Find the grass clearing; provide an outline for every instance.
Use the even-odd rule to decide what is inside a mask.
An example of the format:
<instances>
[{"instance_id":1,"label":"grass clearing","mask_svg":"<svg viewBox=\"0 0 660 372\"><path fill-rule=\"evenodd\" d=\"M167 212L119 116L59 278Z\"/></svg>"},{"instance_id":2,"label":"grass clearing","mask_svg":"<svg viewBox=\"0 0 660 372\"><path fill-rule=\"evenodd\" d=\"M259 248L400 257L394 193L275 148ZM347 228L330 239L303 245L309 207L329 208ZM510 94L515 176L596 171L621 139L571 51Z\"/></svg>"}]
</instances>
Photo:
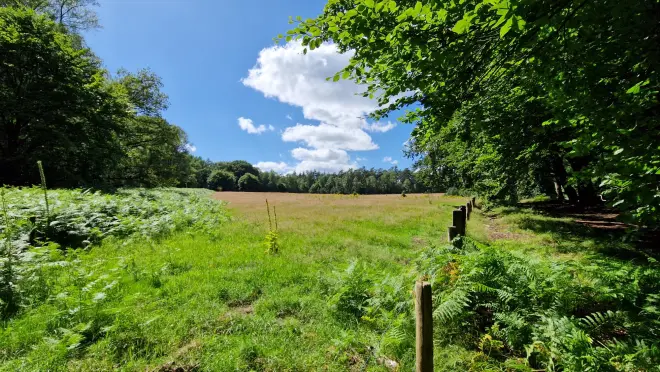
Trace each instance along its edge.
<instances>
[{"instance_id":1,"label":"grass clearing","mask_svg":"<svg viewBox=\"0 0 660 372\"><path fill-rule=\"evenodd\" d=\"M467 226L470 239L461 251L445 246L447 228L451 223L451 210L464 203L464 199L434 195L392 195L354 196L265 193L216 193L212 197L228 202L231 218L218 209L219 219L202 229L194 226L157 239L135 239L123 245L112 239L86 250L49 249L50 259L37 272L45 292L33 297L20 313L6 321L0 332L2 370L191 370L214 371L247 370L387 370L394 367L409 371L414 364L414 321L411 289L415 280L424 274L433 282L436 314L436 370L505 370L507 364L526 371L523 345L531 344L533 334L548 352L575 356L577 351L565 347L565 338L551 340L530 330L559 321L565 329L578 330L570 327L592 312L604 312L638 297L642 306L657 271L631 275L635 267L623 264L611 265L620 283L596 276L604 263L594 261L589 268L561 265L572 260L581 261L588 254L570 252L570 259L562 259L553 236L538 237L531 231L515 225L517 213L496 220L476 212ZM269 230L265 199L277 209L279 254L266 254L265 237ZM646 317L632 316L628 330L635 331L648 324ZM516 235L481 246L502 229L512 230ZM633 292L622 292L627 279L635 277L643 288ZM532 351L532 363L548 367L548 354ZM599 339L604 342L622 328L608 323ZM544 276L553 278L530 288L530 282ZM504 271L492 277L480 275L502 267ZM496 320L498 312L520 317ZM595 347L582 343L583 357ZM498 300L487 287L500 292L505 300ZM563 301L565 308L556 309L554 301ZM554 358L559 363L577 364L570 360ZM532 241L536 251L524 249ZM638 358L651 358L649 351ZM191 203L192 210L202 205Z\"/></svg>"}]
</instances>

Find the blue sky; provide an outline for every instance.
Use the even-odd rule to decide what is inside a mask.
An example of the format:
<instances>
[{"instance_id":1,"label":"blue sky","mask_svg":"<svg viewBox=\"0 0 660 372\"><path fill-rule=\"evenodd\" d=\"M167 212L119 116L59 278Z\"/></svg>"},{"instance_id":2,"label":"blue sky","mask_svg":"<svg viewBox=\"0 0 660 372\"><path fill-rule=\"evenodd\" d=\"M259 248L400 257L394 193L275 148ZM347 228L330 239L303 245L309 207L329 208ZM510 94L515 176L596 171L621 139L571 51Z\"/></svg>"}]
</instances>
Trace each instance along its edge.
<instances>
[{"instance_id":1,"label":"blue sky","mask_svg":"<svg viewBox=\"0 0 660 372\"><path fill-rule=\"evenodd\" d=\"M411 165L403 155L403 143L408 139L412 126L395 122L398 114L377 124L360 118L375 108L375 102L353 94L362 89L347 81L331 83L324 80L345 65L349 55L339 55L332 44L323 45L318 51L302 55L300 45L275 46L271 38L289 29L288 16L313 17L322 11L325 0L294 0L276 1L254 0L229 1L215 0L101 0L98 12L102 29L89 32L86 36L88 44L112 72L123 67L132 72L147 66L162 77L165 92L170 96L170 107L164 115L169 121L182 127L187 133L197 155L216 161L243 159L267 169L274 169L282 172L312 170L333 171L358 166L389 168L396 161L400 167Z\"/></svg>"}]
</instances>

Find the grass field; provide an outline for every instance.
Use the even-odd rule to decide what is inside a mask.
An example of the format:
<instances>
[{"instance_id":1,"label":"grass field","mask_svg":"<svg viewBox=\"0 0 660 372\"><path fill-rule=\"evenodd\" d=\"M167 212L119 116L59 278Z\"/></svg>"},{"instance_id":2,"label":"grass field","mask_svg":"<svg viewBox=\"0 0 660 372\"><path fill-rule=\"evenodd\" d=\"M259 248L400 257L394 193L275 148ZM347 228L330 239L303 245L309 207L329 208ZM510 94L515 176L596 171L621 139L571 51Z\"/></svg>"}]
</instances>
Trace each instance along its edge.
<instances>
[{"instance_id":1,"label":"grass field","mask_svg":"<svg viewBox=\"0 0 660 372\"><path fill-rule=\"evenodd\" d=\"M451 211L466 199L432 195L392 195L354 196L269 193L215 193L213 197L226 203L232 217L211 230L187 229L159 240L133 241L123 245L111 240L88 250L71 251L53 259L57 267L44 267L44 286L49 289L41 301L5 323L0 335L2 370L77 370L224 371L240 370L295 371L320 370L411 370L414 365L414 325L411 289L421 275L431 276L436 284L458 285L459 265L468 268L471 261L455 255L448 261L438 262L443 255L436 247L445 246L447 226L451 225ZM521 258L547 256L558 262L579 261L595 253L601 242L586 242L580 250L565 251L566 239L554 233L535 231L518 220L555 221L551 218L499 210L500 217L475 213L468 225L468 235L476 241L493 243L494 249L515 251ZM439 342L436 348L436 370L507 370L494 367L504 360L467 340L459 322L456 328L439 329L439 338L452 342ZM265 199L276 209L280 254L266 254L264 240L269 228ZM437 292L436 301L450 303L453 294ZM473 336L478 340L484 334L477 332Z\"/></svg>"},{"instance_id":2,"label":"grass field","mask_svg":"<svg viewBox=\"0 0 660 372\"><path fill-rule=\"evenodd\" d=\"M407 264L428 244L445 239L446 226L450 224L450 211L461 199L444 198L438 195L416 195L358 196L240 193L217 193L214 197L228 202L233 218L210 235L190 231L157 241L120 245L108 243L87 251L70 252L66 259L69 272L58 276L50 295L61 298L36 307L10 322L1 333L3 369L43 370L48 369L95 370L121 367L134 370L155 369L173 364L186 368L198 366L203 370L339 370L350 367L361 369L369 356L365 348L377 342L378 335L356 324L347 323L335 315L328 303L330 281L355 261L368 265L371 271L394 277L409 270ZM275 256L265 254L264 237L268 229L265 199L277 208L281 253ZM106 298L94 300L94 292L103 287ZM369 362L370 368L377 368L374 359ZM473 231L483 237L484 231Z\"/></svg>"}]
</instances>

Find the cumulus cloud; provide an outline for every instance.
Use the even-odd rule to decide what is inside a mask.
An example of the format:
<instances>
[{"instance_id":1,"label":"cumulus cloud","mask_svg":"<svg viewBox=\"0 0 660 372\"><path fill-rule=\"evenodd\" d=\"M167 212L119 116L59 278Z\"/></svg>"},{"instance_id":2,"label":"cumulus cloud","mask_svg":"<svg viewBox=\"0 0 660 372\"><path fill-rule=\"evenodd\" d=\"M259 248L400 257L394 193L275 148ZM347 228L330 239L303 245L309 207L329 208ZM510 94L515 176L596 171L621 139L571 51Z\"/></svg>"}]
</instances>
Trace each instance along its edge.
<instances>
[{"instance_id":1,"label":"cumulus cloud","mask_svg":"<svg viewBox=\"0 0 660 372\"><path fill-rule=\"evenodd\" d=\"M389 131L395 127L396 127L396 123L386 122L388 123L375 122L377 123L366 124L362 127L367 131L372 132L377 132L384 133Z\"/></svg>"},{"instance_id":2,"label":"cumulus cloud","mask_svg":"<svg viewBox=\"0 0 660 372\"><path fill-rule=\"evenodd\" d=\"M196 146L190 143L186 143L184 146L184 147L189 153L193 153L196 152L197 149Z\"/></svg>"},{"instance_id":3,"label":"cumulus cloud","mask_svg":"<svg viewBox=\"0 0 660 372\"><path fill-rule=\"evenodd\" d=\"M280 173L287 173L291 171L292 171L292 169L289 165L284 162L258 162L255 166L261 170L264 171L274 171Z\"/></svg>"},{"instance_id":4,"label":"cumulus cloud","mask_svg":"<svg viewBox=\"0 0 660 372\"><path fill-rule=\"evenodd\" d=\"M387 156L383 158L383 162L389 163L393 165L397 165L398 164L398 160L393 160L393 158L388 156Z\"/></svg>"},{"instance_id":5,"label":"cumulus cloud","mask_svg":"<svg viewBox=\"0 0 660 372\"><path fill-rule=\"evenodd\" d=\"M244 117L238 117L238 124L240 128L250 134L261 134L267 130L274 131L275 128L271 125L267 127L264 125L255 126L252 120Z\"/></svg>"},{"instance_id":6,"label":"cumulus cloud","mask_svg":"<svg viewBox=\"0 0 660 372\"><path fill-rule=\"evenodd\" d=\"M312 150L304 148L297 148L290 151L293 158L299 161L295 168L296 172L300 173L315 170L323 172L337 172L342 170L346 170L357 167L356 162L351 162L350 157L346 151L333 149L316 149Z\"/></svg>"},{"instance_id":7,"label":"cumulus cloud","mask_svg":"<svg viewBox=\"0 0 660 372\"><path fill-rule=\"evenodd\" d=\"M283 141L288 142L302 142L310 147L318 149L334 149L356 151L378 149L378 146L374 143L369 135L360 129L354 128L343 128L323 123L317 126L298 124L295 126L286 128L282 134Z\"/></svg>"},{"instance_id":8,"label":"cumulus cloud","mask_svg":"<svg viewBox=\"0 0 660 372\"><path fill-rule=\"evenodd\" d=\"M282 46L271 46L260 51L256 64L242 81L244 85L260 92L265 96L302 109L304 118L318 123L298 123L281 131L282 141L301 144L309 148L300 148L292 150L292 155L299 163L294 166L297 172L311 170L328 171L332 172L356 167L356 163L352 161L346 151L363 151L379 149L367 132L384 133L394 128L396 123L368 123L365 117L379 107L376 100L360 95L366 89L349 80L341 80L337 82L327 81L326 78L332 76L348 64L353 52L339 53L335 44L326 42L318 48L305 54L299 42L292 42ZM293 120L292 115L286 115L286 119Z\"/></svg>"}]
</instances>

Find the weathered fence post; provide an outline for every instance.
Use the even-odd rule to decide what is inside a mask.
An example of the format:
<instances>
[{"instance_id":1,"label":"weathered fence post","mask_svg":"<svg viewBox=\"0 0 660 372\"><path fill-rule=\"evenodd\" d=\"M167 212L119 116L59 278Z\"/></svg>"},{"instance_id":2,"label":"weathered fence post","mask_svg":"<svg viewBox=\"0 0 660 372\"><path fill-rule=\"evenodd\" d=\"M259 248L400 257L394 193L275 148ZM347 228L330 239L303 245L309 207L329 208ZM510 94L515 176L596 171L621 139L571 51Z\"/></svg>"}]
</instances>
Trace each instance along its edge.
<instances>
[{"instance_id":1,"label":"weathered fence post","mask_svg":"<svg viewBox=\"0 0 660 372\"><path fill-rule=\"evenodd\" d=\"M449 227L448 228L448 242L450 242L450 244L457 235L457 230L456 226L451 226Z\"/></svg>"},{"instance_id":2,"label":"weathered fence post","mask_svg":"<svg viewBox=\"0 0 660 372\"><path fill-rule=\"evenodd\" d=\"M476 197L473 197L471 201L472 201L473 208L474 206L476 209Z\"/></svg>"},{"instance_id":3,"label":"weathered fence post","mask_svg":"<svg viewBox=\"0 0 660 372\"><path fill-rule=\"evenodd\" d=\"M465 234L465 225L466 225L465 221L466 217L465 216L465 212L462 210L454 210L452 215L453 221L453 226L456 227L456 234L459 235L464 236Z\"/></svg>"},{"instance_id":4,"label":"weathered fence post","mask_svg":"<svg viewBox=\"0 0 660 372\"><path fill-rule=\"evenodd\" d=\"M416 372L433 372L433 343L432 320L432 302L431 285L427 282L417 281L415 287L415 301L416 323Z\"/></svg>"},{"instance_id":5,"label":"weathered fence post","mask_svg":"<svg viewBox=\"0 0 660 372\"><path fill-rule=\"evenodd\" d=\"M466 219L469 220L470 220L471 210L472 212L472 207L470 202L467 202L466 207Z\"/></svg>"}]
</instances>

